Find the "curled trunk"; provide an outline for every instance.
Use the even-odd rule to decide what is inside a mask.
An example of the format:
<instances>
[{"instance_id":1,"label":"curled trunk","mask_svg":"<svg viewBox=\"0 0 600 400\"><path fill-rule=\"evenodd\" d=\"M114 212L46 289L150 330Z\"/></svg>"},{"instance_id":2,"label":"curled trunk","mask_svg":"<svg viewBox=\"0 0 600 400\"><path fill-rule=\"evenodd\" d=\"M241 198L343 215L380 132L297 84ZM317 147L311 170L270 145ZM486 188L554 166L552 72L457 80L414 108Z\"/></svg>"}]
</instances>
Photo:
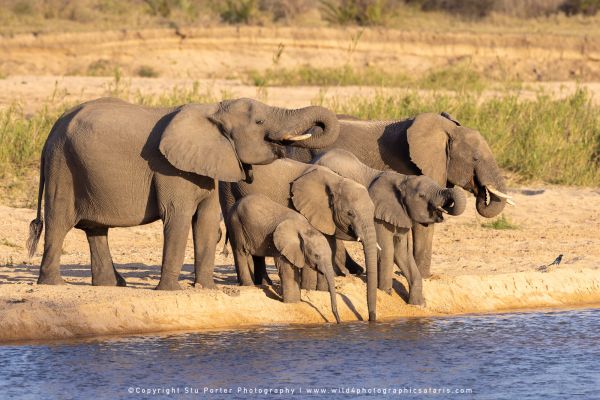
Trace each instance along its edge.
<instances>
[{"instance_id":1,"label":"curled trunk","mask_svg":"<svg viewBox=\"0 0 600 400\"><path fill-rule=\"evenodd\" d=\"M466 205L466 197L464 191L458 187L453 187L455 188L445 189L441 192L444 198L444 204L442 207L451 215L456 216L460 215L465 211Z\"/></svg>"},{"instance_id":2,"label":"curled trunk","mask_svg":"<svg viewBox=\"0 0 600 400\"><path fill-rule=\"evenodd\" d=\"M269 136L270 140L280 141L284 141L291 137L311 134L306 138L290 143L296 147L301 147L314 149L323 148L331 145L337 140L339 132L339 122L334 113L326 108L317 106L311 106L300 109L282 112L281 130Z\"/></svg>"},{"instance_id":3,"label":"curled trunk","mask_svg":"<svg viewBox=\"0 0 600 400\"><path fill-rule=\"evenodd\" d=\"M499 197L488 190L488 187L491 187L498 191L505 193L507 189L506 184L495 162L493 162L491 166L484 164L480 167L476 168L476 208L479 214L487 218L491 218L500 214L503 210L506 204L506 199Z\"/></svg>"}]
</instances>

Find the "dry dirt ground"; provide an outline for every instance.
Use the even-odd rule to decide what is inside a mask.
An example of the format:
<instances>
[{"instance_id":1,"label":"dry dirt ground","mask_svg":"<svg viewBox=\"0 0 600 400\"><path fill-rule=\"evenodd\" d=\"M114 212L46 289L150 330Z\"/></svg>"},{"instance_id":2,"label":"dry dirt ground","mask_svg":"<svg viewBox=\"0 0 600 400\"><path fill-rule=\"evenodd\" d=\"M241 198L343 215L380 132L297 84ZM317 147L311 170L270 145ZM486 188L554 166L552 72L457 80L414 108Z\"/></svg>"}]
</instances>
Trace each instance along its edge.
<instances>
[{"instance_id":1,"label":"dry dirt ground","mask_svg":"<svg viewBox=\"0 0 600 400\"><path fill-rule=\"evenodd\" d=\"M240 96L260 97L266 94L234 80L214 79L235 77L233 71L243 68L263 69L272 66L272 54L280 42L286 45L280 64L287 67L309 62L317 66L373 63L415 72L429 66L444 66L466 56L475 67L493 75L506 66L529 79L565 80L580 73L593 92L600 92L599 41L561 35L552 38L522 35L444 35L422 32L366 31L353 54L347 50L352 30L310 30L243 28L218 28L187 32L183 39L172 31L123 32L41 35L24 35L0 39L0 71L11 73L0 81L0 107L18 101L33 112L54 94L62 100L75 101L105 95L110 78L63 75L84 72L90 63L104 58L118 61L129 72L141 65L150 65L160 70L161 78L126 78L131 90L157 94L198 80L215 91L226 90ZM276 287L246 288L237 287L231 258L216 252L216 291L191 288L193 253L189 239L182 281L185 290L173 294L151 291L159 279L162 242L161 224L110 230L110 243L115 263L128 282L129 288L90 287L89 255L84 233L74 230L68 235L63 248L62 271L68 285L61 287L36 286L35 282L41 258L41 245L33 259L27 260L24 247L29 221L35 217L33 209L13 208L0 200L0 341L237 327L277 323L320 323L332 320L327 293L303 292L303 302L293 305L280 303L275 270L269 269ZM476 215L473 197L464 215L450 219L437 227L434 246L433 277L425 281L426 308L407 306L405 281L397 275L392 295L378 293L378 317L384 318L482 312L541 307L562 307L600 304L600 189L535 185L510 189L518 205L503 213L517 229L499 230L482 227L484 220ZM367 314L364 278L336 278L342 320L360 320ZM307 104L321 94L319 88L269 88L265 100L272 104L295 107ZM331 88L327 95L372 94L373 88ZM564 255L561 264L541 273L536 269L553 261L560 254ZM540 83L559 94L562 83ZM359 245L350 244L352 254L362 263ZM576 86L572 81L564 83L567 92Z\"/></svg>"}]
</instances>

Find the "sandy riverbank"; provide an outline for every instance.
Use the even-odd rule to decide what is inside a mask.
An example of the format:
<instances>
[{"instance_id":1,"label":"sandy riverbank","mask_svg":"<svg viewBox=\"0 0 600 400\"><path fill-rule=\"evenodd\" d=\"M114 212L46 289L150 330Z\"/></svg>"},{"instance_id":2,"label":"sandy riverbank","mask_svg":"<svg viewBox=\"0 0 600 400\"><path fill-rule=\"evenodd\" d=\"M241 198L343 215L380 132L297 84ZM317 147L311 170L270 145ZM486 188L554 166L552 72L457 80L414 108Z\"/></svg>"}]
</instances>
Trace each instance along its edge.
<instances>
[{"instance_id":1,"label":"sandy riverbank","mask_svg":"<svg viewBox=\"0 0 600 400\"><path fill-rule=\"evenodd\" d=\"M293 305L280 303L276 288L243 288L236 286L231 256L225 257L218 252L216 260L216 291L191 288L193 252L189 238L182 281L185 290L173 293L151 291L159 279L162 235L159 224L110 231L110 243L115 264L131 286L124 288L90 287L89 256L85 235L75 230L68 235L63 247L62 272L68 285L59 287L37 286L35 282L41 258L40 249L31 261L26 259L24 247L28 223L34 216L33 210L0 206L0 341L39 339L61 339L97 335L144 333L179 330L227 329L261 325L322 323L333 321L327 293L303 292L303 302ZM512 189L518 206L505 210L505 215L518 229L498 230L482 227L484 220L476 215L471 197L465 215L450 219L438 227L434 244L433 277L425 281L426 308L406 306L404 281L398 276L392 295L378 294L378 315L379 319L500 311L546 307L573 307L600 303L600 193L598 189L557 187ZM337 278L338 299L342 321L355 321L366 317L365 283L360 278ZM536 270L540 265L549 263L559 254L564 254L563 262L545 273ZM361 263L360 247L352 245L351 251Z\"/></svg>"}]
</instances>

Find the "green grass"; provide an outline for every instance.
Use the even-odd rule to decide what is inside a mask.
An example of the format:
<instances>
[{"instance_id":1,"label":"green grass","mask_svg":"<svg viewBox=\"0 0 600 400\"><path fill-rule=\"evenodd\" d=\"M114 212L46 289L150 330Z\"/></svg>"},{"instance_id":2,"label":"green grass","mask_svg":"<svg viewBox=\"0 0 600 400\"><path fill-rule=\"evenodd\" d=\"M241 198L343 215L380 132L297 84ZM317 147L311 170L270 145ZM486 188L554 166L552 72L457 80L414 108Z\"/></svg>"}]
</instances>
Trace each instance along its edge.
<instances>
[{"instance_id":1,"label":"green grass","mask_svg":"<svg viewBox=\"0 0 600 400\"><path fill-rule=\"evenodd\" d=\"M521 99L518 92L506 92L494 97L481 99L477 93L470 93L421 95L415 92L393 95L379 93L373 97L355 97L342 99L326 98L321 102L339 113L354 115L363 119L402 119L424 112L448 112L465 126L477 128L487 140L500 166L515 173L524 180L537 180L555 184L600 186L600 106L593 104L589 92L580 88L568 98L554 99L549 95L541 93L534 99L528 100Z\"/></svg>"},{"instance_id":2,"label":"green grass","mask_svg":"<svg viewBox=\"0 0 600 400\"><path fill-rule=\"evenodd\" d=\"M501 216L495 220L487 223L482 223L481 226L485 228L499 230L514 230L519 229L518 225L512 222L502 213Z\"/></svg>"},{"instance_id":3,"label":"green grass","mask_svg":"<svg viewBox=\"0 0 600 400\"><path fill-rule=\"evenodd\" d=\"M373 96L337 98L328 97L322 90L319 102L339 113L354 115L363 119L403 119L424 112L448 112L466 126L478 129L488 141L499 165L522 181L539 181L555 184L600 186L600 107L591 101L591 96L584 88L563 99L555 99L543 93L532 99L520 99L518 91L505 91L493 97L482 97L478 91L423 93L408 89L396 92L382 91ZM37 171L42 147L53 124L62 112L74 105L53 98L48 100L48 105L33 113L26 113L18 103L0 110L0 197L11 199L11 193L21 193L21 205L28 205L35 198ZM128 81L117 71L105 94L141 104L155 106L173 106L192 102L208 103L234 97L230 92L215 93L214 89L197 84L187 87L176 87L167 92L151 95L132 91Z\"/></svg>"},{"instance_id":4,"label":"green grass","mask_svg":"<svg viewBox=\"0 0 600 400\"><path fill-rule=\"evenodd\" d=\"M253 70L248 72L245 83L257 86L366 86L401 87L436 90L471 91L482 91L490 86L490 82L484 78L481 74L465 65L460 64L431 70L422 76L412 77L402 71L392 72L373 66L358 68L346 65L340 67L318 68L307 65L289 69L279 68L272 68L262 71Z\"/></svg>"}]
</instances>

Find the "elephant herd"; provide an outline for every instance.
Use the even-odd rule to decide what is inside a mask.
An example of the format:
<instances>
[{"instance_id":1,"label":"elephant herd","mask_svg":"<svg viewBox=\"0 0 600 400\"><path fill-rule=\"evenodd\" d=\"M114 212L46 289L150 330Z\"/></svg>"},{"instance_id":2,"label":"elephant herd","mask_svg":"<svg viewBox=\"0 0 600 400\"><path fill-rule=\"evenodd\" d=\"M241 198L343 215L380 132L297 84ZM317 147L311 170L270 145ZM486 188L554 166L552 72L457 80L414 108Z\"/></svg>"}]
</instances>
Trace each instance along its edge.
<instances>
[{"instance_id":1,"label":"elephant herd","mask_svg":"<svg viewBox=\"0 0 600 400\"><path fill-rule=\"evenodd\" d=\"M220 238L220 213L223 217L233 252L238 281L242 285L270 283L264 257L273 257L281 280L281 294L284 302L300 301L300 289L329 290L334 317L338 320L334 276L366 273L369 321L375 321L377 290L391 292L395 263L409 282L409 304L423 305L422 280L430 275L433 224L443 222L443 215L460 215L466 208L465 190L475 194L477 211L484 217L494 217L512 200L490 149L479 131L464 127L447 114L424 113L402 121L367 121L336 114L326 108L314 106L294 110L272 107L252 99L225 100L217 104L190 104L172 108L154 108L131 104L117 99L103 98L81 104L64 113L54 124L41 155L37 217L30 224L28 251L33 256L45 223L44 249L38 284L62 284L60 257L64 237L74 227L85 231L90 248L92 285L106 286L127 284L113 265L107 238L109 228L143 225L160 219L163 223L164 242L160 280L156 290L180 290L178 281L191 224L194 247L195 286L212 289L216 246ZM344 241L358 241L363 244L365 268L356 263L345 250ZM44 195L44 218L40 212Z\"/></svg>"}]
</instances>

